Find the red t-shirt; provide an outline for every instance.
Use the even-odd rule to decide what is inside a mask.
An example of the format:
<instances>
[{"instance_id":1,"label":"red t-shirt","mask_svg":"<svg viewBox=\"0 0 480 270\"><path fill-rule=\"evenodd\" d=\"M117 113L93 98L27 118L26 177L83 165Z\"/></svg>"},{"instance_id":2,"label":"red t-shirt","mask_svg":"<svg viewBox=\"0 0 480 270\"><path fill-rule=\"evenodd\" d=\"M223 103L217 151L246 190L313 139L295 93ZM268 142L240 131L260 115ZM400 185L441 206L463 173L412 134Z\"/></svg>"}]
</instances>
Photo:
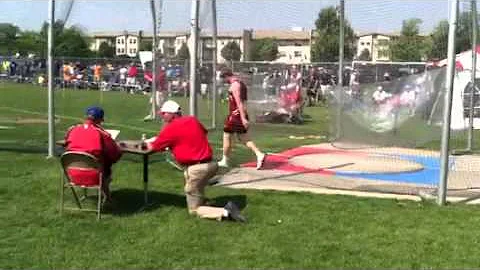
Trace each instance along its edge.
<instances>
[{"instance_id":1,"label":"red t-shirt","mask_svg":"<svg viewBox=\"0 0 480 270\"><path fill-rule=\"evenodd\" d=\"M137 67L135 66L130 66L128 70L128 77L136 77L138 72L137 69Z\"/></svg>"},{"instance_id":2,"label":"red t-shirt","mask_svg":"<svg viewBox=\"0 0 480 270\"><path fill-rule=\"evenodd\" d=\"M153 151L163 151L166 147L170 148L171 152L178 163L184 165L191 165L203 161L210 161L213 155L211 147L208 141L207 131L201 123L194 116L183 116L172 120L171 122L165 125L151 145Z\"/></svg>"},{"instance_id":3,"label":"red t-shirt","mask_svg":"<svg viewBox=\"0 0 480 270\"><path fill-rule=\"evenodd\" d=\"M74 126L67 132L65 137L66 147L65 145L67 151L79 151L91 154L98 158L103 164L108 166L118 161L122 155L122 151L111 137L110 134L89 120L86 120L85 123Z\"/></svg>"}]
</instances>

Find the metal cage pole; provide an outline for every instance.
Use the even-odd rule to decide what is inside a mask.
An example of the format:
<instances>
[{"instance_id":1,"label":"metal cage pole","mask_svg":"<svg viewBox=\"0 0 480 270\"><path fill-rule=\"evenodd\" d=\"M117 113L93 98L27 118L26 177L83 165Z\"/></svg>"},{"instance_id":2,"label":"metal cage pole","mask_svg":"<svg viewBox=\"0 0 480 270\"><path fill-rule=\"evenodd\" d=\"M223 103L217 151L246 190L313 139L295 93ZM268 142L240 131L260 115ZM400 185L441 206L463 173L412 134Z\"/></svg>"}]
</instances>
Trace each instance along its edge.
<instances>
[{"instance_id":1,"label":"metal cage pole","mask_svg":"<svg viewBox=\"0 0 480 270\"><path fill-rule=\"evenodd\" d=\"M217 83L216 79L217 65L217 28L216 2L216 0L211 0L212 16L212 41L213 49L212 47L213 52L212 57L212 97L213 101L212 112L212 128L215 129L217 124L217 110L218 106L217 95Z\"/></svg>"},{"instance_id":2,"label":"metal cage pole","mask_svg":"<svg viewBox=\"0 0 480 270\"><path fill-rule=\"evenodd\" d=\"M477 28L478 26L477 17L476 0L471 0L472 26L472 57L471 80L471 93L469 103L469 109L470 107L469 116L469 125L467 147L467 151L472 151L473 145L474 114L475 108L474 109L475 104L474 103L476 88L475 80L476 76L476 72L477 52L476 48L477 46Z\"/></svg>"},{"instance_id":3,"label":"metal cage pole","mask_svg":"<svg viewBox=\"0 0 480 270\"><path fill-rule=\"evenodd\" d=\"M198 48L198 36L199 28L198 24L199 12L199 0L192 0L191 15L191 36L190 65L190 88L189 111L190 115L197 116L197 86L198 82L197 80L198 60L197 62Z\"/></svg>"},{"instance_id":4,"label":"metal cage pole","mask_svg":"<svg viewBox=\"0 0 480 270\"><path fill-rule=\"evenodd\" d=\"M345 2L344 0L340 0L339 13L340 30L339 33L339 59L338 76L337 95L338 99L337 106L336 132L336 136L335 139L339 139L342 135L341 118L343 102L343 69L344 47L344 10Z\"/></svg>"},{"instance_id":5,"label":"metal cage pole","mask_svg":"<svg viewBox=\"0 0 480 270\"><path fill-rule=\"evenodd\" d=\"M157 22L156 17L155 0L151 0L150 2L151 8L153 27L152 53L152 77L151 98L152 102L151 107L151 119L154 120L157 118L156 109L157 111L156 105L157 101L156 98L156 94L157 68L156 60L157 44Z\"/></svg>"},{"instance_id":6,"label":"metal cage pole","mask_svg":"<svg viewBox=\"0 0 480 270\"><path fill-rule=\"evenodd\" d=\"M449 166L448 167L449 159L449 150L450 128L451 120L452 102L453 90L454 86L455 66L456 57L455 52L455 39L458 16L459 0L450 0L450 6L449 31L448 40L448 59L446 79L446 91L444 103L443 121L440 160L440 175L437 202L440 206L446 204L447 182Z\"/></svg>"},{"instance_id":7,"label":"metal cage pole","mask_svg":"<svg viewBox=\"0 0 480 270\"><path fill-rule=\"evenodd\" d=\"M48 38L48 51L47 53L48 57L48 61L47 65L48 69L48 156L46 157L50 158L54 156L55 152L55 119L54 96L54 89L53 54L54 41L53 30L55 18L55 0L49 0L49 15Z\"/></svg>"}]
</instances>

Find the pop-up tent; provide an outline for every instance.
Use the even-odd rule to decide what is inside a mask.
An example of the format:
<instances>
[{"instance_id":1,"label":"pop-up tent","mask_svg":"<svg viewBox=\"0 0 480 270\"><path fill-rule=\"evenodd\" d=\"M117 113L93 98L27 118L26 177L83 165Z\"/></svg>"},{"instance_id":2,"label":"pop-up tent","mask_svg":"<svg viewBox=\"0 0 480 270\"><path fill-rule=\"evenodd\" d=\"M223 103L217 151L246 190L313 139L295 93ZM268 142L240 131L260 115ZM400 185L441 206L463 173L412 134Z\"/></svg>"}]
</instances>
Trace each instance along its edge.
<instances>
[{"instance_id":1,"label":"pop-up tent","mask_svg":"<svg viewBox=\"0 0 480 270\"><path fill-rule=\"evenodd\" d=\"M456 55L456 67L457 71L472 70L472 50L467 50ZM480 45L476 45L475 52L477 56L477 60L476 65L477 76L479 76L480 66ZM439 61L433 62L432 61L431 66L438 67L442 67L447 65L448 59L444 59Z\"/></svg>"}]
</instances>

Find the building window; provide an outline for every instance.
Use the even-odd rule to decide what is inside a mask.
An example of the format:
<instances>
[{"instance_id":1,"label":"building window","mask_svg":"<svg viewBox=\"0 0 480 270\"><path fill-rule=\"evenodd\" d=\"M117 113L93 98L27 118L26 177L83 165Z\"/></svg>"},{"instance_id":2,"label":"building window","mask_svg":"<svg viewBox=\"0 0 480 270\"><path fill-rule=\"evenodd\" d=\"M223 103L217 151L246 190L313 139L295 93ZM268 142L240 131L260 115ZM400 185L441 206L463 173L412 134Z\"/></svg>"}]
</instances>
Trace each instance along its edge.
<instances>
[{"instance_id":1,"label":"building window","mask_svg":"<svg viewBox=\"0 0 480 270\"><path fill-rule=\"evenodd\" d=\"M381 46L387 46L388 44L388 40L386 39L379 39L378 41L378 45Z\"/></svg>"},{"instance_id":2,"label":"building window","mask_svg":"<svg viewBox=\"0 0 480 270\"><path fill-rule=\"evenodd\" d=\"M359 44L363 46L363 45L366 43L362 42Z\"/></svg>"},{"instance_id":3,"label":"building window","mask_svg":"<svg viewBox=\"0 0 480 270\"><path fill-rule=\"evenodd\" d=\"M294 51L294 56L297 57L301 57L302 55L301 51Z\"/></svg>"},{"instance_id":4,"label":"building window","mask_svg":"<svg viewBox=\"0 0 480 270\"><path fill-rule=\"evenodd\" d=\"M136 49L132 49L134 54L135 52L136 54Z\"/></svg>"},{"instance_id":5,"label":"building window","mask_svg":"<svg viewBox=\"0 0 480 270\"><path fill-rule=\"evenodd\" d=\"M367 42L367 46L370 46L370 42Z\"/></svg>"},{"instance_id":6,"label":"building window","mask_svg":"<svg viewBox=\"0 0 480 270\"><path fill-rule=\"evenodd\" d=\"M121 40L119 39L117 39L117 44L121 44Z\"/></svg>"},{"instance_id":7,"label":"building window","mask_svg":"<svg viewBox=\"0 0 480 270\"><path fill-rule=\"evenodd\" d=\"M120 52L121 54L121 49L119 47L117 50L118 55Z\"/></svg>"},{"instance_id":8,"label":"building window","mask_svg":"<svg viewBox=\"0 0 480 270\"><path fill-rule=\"evenodd\" d=\"M121 53L125 53L125 49L123 47L121 50Z\"/></svg>"},{"instance_id":9,"label":"building window","mask_svg":"<svg viewBox=\"0 0 480 270\"><path fill-rule=\"evenodd\" d=\"M136 44L137 43L137 39L133 39L133 44Z\"/></svg>"}]
</instances>

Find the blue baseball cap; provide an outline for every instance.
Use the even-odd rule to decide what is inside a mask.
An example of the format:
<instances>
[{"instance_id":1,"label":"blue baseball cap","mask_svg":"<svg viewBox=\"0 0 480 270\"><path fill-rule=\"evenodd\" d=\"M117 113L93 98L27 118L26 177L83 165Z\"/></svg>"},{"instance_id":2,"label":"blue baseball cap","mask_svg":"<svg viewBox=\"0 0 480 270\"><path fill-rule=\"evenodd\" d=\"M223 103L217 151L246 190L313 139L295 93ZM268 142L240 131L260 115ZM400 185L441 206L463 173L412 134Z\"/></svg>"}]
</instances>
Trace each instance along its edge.
<instances>
[{"instance_id":1,"label":"blue baseball cap","mask_svg":"<svg viewBox=\"0 0 480 270\"><path fill-rule=\"evenodd\" d=\"M100 107L95 106L91 106L86 109L86 113L87 117L91 118L95 120L99 120L104 118L104 110Z\"/></svg>"}]
</instances>

